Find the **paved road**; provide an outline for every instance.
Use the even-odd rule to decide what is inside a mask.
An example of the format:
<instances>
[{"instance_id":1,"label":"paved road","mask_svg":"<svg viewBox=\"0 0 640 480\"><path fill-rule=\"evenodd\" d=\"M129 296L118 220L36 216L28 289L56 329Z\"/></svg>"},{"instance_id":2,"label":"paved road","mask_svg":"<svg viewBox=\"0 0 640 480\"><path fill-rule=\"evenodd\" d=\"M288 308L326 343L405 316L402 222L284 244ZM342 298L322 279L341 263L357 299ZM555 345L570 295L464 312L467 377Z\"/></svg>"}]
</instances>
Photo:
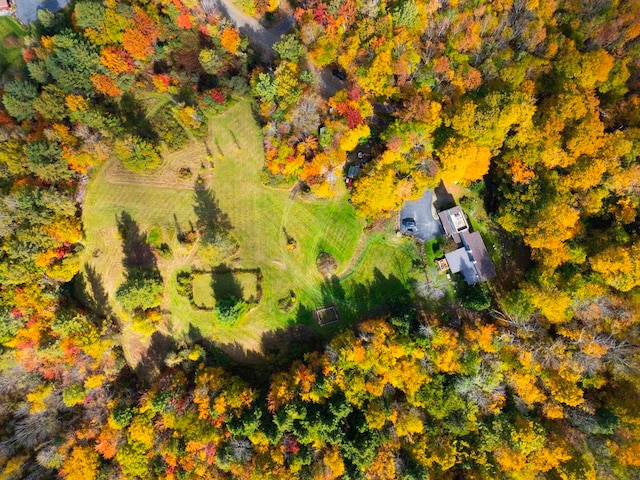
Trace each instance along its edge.
<instances>
[{"instance_id":1,"label":"paved road","mask_svg":"<svg viewBox=\"0 0 640 480\"><path fill-rule=\"evenodd\" d=\"M444 231L440 220L434 217L433 205L433 190L427 190L421 198L415 201L406 201L400 213L400 232L410 234L426 242L444 234ZM413 218L416 223L416 232L408 232L402 225L402 220L406 218Z\"/></svg>"},{"instance_id":2,"label":"paved road","mask_svg":"<svg viewBox=\"0 0 640 480\"><path fill-rule=\"evenodd\" d=\"M47 10L55 12L61 9L69 3L69 0L13 0L16 7L16 15L22 23L27 24L37 20L37 10Z\"/></svg>"}]
</instances>

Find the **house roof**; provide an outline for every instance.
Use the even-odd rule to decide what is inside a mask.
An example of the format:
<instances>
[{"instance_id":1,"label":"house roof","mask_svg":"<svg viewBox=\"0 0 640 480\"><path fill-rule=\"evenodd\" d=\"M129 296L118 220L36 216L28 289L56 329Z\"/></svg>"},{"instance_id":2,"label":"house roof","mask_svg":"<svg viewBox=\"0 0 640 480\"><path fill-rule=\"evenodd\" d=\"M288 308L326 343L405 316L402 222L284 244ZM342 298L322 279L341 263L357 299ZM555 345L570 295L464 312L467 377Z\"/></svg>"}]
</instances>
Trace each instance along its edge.
<instances>
[{"instance_id":1,"label":"house roof","mask_svg":"<svg viewBox=\"0 0 640 480\"><path fill-rule=\"evenodd\" d=\"M451 236L457 244L460 242L460 233L468 230L468 224L461 206L455 206L455 207L439 212L439 217L445 231L446 235Z\"/></svg>"},{"instance_id":2,"label":"house roof","mask_svg":"<svg viewBox=\"0 0 640 480\"><path fill-rule=\"evenodd\" d=\"M0 10L6 10L10 8L10 4L9 4L8 0L0 0Z\"/></svg>"},{"instance_id":3,"label":"house roof","mask_svg":"<svg viewBox=\"0 0 640 480\"><path fill-rule=\"evenodd\" d=\"M475 262L474 265L481 281L485 281L495 277L496 275L495 269L484 242L479 232L471 232L465 231L460 234L463 244Z\"/></svg>"},{"instance_id":4,"label":"house roof","mask_svg":"<svg viewBox=\"0 0 640 480\"><path fill-rule=\"evenodd\" d=\"M479 275L478 275L472 260L469 256L465 247L460 247L459 249L445 254L449 266L452 273L462 273L465 279L468 284L474 284L480 281Z\"/></svg>"},{"instance_id":5,"label":"house roof","mask_svg":"<svg viewBox=\"0 0 640 480\"><path fill-rule=\"evenodd\" d=\"M467 283L472 284L488 280L496 276L495 269L481 236L479 232L469 232L467 229L459 234L463 246L452 252L446 253L445 256L453 273L462 273Z\"/></svg>"}]
</instances>

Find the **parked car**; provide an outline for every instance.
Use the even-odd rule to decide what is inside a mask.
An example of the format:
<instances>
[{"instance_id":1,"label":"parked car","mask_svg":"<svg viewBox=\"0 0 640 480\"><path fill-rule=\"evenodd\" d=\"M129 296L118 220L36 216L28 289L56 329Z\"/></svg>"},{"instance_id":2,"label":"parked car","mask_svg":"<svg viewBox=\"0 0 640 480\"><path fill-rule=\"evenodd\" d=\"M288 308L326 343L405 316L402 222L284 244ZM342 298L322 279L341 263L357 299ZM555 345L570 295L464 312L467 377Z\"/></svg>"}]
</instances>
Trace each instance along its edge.
<instances>
[{"instance_id":1,"label":"parked car","mask_svg":"<svg viewBox=\"0 0 640 480\"><path fill-rule=\"evenodd\" d=\"M415 229L416 225L416 223L414 219L412 218L404 218L402 221L402 225L408 229L413 228Z\"/></svg>"},{"instance_id":2,"label":"parked car","mask_svg":"<svg viewBox=\"0 0 640 480\"><path fill-rule=\"evenodd\" d=\"M332 70L332 74L337 78L342 81L345 81L346 79L346 74L342 71L336 68Z\"/></svg>"}]
</instances>

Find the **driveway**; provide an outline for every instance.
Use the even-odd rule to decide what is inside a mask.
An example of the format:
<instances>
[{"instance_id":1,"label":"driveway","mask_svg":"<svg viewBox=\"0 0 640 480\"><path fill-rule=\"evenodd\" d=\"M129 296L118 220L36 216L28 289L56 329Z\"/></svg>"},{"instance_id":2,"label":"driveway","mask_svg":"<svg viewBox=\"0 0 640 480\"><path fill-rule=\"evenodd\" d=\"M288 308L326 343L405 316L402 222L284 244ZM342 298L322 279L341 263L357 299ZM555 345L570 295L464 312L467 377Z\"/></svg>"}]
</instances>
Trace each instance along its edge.
<instances>
[{"instance_id":1,"label":"driveway","mask_svg":"<svg viewBox=\"0 0 640 480\"><path fill-rule=\"evenodd\" d=\"M219 12L236 26L242 35L246 35L254 46L258 47L265 57L265 60L270 61L273 59L274 55L273 45L280 40L282 36L292 28L294 21L293 17L289 16L273 27L269 29L264 28L256 19L243 13L234 6L231 0L203 0L202 5L206 12L209 13L214 9Z\"/></svg>"},{"instance_id":2,"label":"driveway","mask_svg":"<svg viewBox=\"0 0 640 480\"><path fill-rule=\"evenodd\" d=\"M339 79L332 73L332 68L326 67L319 69L312 67L315 72L318 79L321 94L323 98L327 99L331 97L341 90L347 88L347 82ZM309 65L313 65L311 61L309 61Z\"/></svg>"},{"instance_id":3,"label":"driveway","mask_svg":"<svg viewBox=\"0 0 640 480\"><path fill-rule=\"evenodd\" d=\"M52 12L56 12L61 9L69 3L69 0L14 0L14 4L16 8L16 14L19 20L25 25L37 20L37 10L48 10Z\"/></svg>"},{"instance_id":4,"label":"driveway","mask_svg":"<svg viewBox=\"0 0 640 480\"><path fill-rule=\"evenodd\" d=\"M400 213L400 225L399 229L403 233L412 235L425 242L445 234L440 220L434 217L433 198L433 190L427 190L420 199L413 201L406 201ZM413 232L408 230L402 224L402 220L406 218L411 218L415 220L416 224Z\"/></svg>"},{"instance_id":5,"label":"driveway","mask_svg":"<svg viewBox=\"0 0 640 480\"><path fill-rule=\"evenodd\" d=\"M290 15L271 28L265 28L254 18L243 13L234 6L231 0L202 0L201 4L207 13L217 11L232 22L240 32L248 37L250 41L262 54L263 58L267 63L271 63L275 56L273 45L292 29L294 22L293 16ZM333 75L330 67L319 69L314 66L312 62L308 61L310 68L317 79L322 97L328 99L347 86L346 82L340 80Z\"/></svg>"}]
</instances>

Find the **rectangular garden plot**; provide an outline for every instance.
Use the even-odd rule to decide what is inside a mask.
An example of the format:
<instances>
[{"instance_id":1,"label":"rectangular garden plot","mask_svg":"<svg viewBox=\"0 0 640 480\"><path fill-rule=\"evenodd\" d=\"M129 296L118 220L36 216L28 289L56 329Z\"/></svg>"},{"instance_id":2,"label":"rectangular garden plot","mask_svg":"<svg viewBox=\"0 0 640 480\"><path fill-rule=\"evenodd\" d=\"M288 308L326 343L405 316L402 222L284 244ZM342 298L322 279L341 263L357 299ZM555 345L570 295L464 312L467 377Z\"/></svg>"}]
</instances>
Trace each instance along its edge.
<instances>
[{"instance_id":1,"label":"rectangular garden plot","mask_svg":"<svg viewBox=\"0 0 640 480\"><path fill-rule=\"evenodd\" d=\"M328 307L320 308L315 311L315 315L318 323L320 326L324 326L329 325L335 323L339 321L339 317L336 309L333 305Z\"/></svg>"}]
</instances>

